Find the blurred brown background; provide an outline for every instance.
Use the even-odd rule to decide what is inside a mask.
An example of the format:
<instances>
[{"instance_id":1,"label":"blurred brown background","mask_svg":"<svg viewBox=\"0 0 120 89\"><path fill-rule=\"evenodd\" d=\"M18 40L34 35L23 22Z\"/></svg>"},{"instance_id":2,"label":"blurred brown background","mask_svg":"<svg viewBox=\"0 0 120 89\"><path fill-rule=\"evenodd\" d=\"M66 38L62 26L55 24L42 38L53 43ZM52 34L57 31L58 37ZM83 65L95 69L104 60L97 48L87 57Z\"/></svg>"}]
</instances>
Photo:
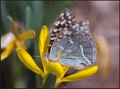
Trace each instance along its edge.
<instances>
[{"instance_id":1,"label":"blurred brown background","mask_svg":"<svg viewBox=\"0 0 120 89\"><path fill-rule=\"evenodd\" d=\"M101 35L106 38L106 39L108 42L110 50L111 58L111 66L110 70L107 74L102 76L98 75L97 74L90 77L86 79L78 81L68 83L67 86L69 88L118 88L119 86L119 2L117 1L79 1L79 2L75 4L72 8L74 10L77 21L90 19L87 17L90 17L91 13L90 15L91 12L96 13L96 19L95 34Z\"/></svg>"}]
</instances>

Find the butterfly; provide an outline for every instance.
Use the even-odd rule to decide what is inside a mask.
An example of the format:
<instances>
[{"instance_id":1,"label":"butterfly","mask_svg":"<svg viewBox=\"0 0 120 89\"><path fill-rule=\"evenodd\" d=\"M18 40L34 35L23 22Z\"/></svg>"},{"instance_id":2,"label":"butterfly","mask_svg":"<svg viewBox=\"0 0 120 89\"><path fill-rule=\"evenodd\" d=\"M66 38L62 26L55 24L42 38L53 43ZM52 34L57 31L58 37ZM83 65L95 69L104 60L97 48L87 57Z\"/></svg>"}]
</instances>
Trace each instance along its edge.
<instances>
[{"instance_id":1,"label":"butterfly","mask_svg":"<svg viewBox=\"0 0 120 89\"><path fill-rule=\"evenodd\" d=\"M47 59L48 61L59 62L61 65L70 67L78 69L83 69L89 66L94 65L94 64L96 60L96 47L95 43L92 38L92 36L89 30L89 21L82 21L78 23L75 18L72 11L66 8L60 13L60 14L55 21L52 26L50 32L49 44L51 44L52 45L49 50L49 57Z\"/></svg>"}]
</instances>

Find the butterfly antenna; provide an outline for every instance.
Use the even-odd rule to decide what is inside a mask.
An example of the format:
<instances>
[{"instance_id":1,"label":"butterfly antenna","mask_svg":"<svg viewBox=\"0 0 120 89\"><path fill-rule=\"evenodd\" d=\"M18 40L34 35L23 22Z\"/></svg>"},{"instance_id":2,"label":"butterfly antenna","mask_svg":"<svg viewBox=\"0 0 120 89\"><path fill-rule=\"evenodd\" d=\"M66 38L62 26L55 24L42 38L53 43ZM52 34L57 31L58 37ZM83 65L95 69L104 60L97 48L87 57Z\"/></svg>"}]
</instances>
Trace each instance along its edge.
<instances>
[{"instance_id":1,"label":"butterfly antenna","mask_svg":"<svg viewBox=\"0 0 120 89\"><path fill-rule=\"evenodd\" d=\"M67 55L64 55L60 56L62 50L61 48L58 52L57 58L56 57L56 62L59 62L63 60L61 59ZM59 57L60 59L59 61L58 59Z\"/></svg>"},{"instance_id":2,"label":"butterfly antenna","mask_svg":"<svg viewBox=\"0 0 120 89\"><path fill-rule=\"evenodd\" d=\"M40 57L41 59L41 56L32 56L35 57Z\"/></svg>"}]
</instances>

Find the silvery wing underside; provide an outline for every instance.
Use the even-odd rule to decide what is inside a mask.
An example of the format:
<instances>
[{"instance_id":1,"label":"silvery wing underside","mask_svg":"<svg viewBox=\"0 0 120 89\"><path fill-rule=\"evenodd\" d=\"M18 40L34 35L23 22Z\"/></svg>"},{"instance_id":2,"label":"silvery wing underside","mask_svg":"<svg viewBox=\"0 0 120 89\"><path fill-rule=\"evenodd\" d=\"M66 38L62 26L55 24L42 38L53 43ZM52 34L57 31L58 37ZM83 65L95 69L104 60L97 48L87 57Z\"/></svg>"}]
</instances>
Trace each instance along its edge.
<instances>
[{"instance_id":1,"label":"silvery wing underside","mask_svg":"<svg viewBox=\"0 0 120 89\"><path fill-rule=\"evenodd\" d=\"M68 29L66 33L66 31L63 31L60 35L62 34L63 38L59 41L52 45L50 52L50 60L52 61L56 61L58 60L63 66L67 66L79 69L82 69L86 67L90 66L94 64L96 60L96 47L94 41L93 42L92 37L89 31L89 30L88 26L83 25L87 22L83 21L85 22L82 22L82 24L78 24L79 26L74 29L73 28L73 27Z\"/></svg>"}]
</instances>

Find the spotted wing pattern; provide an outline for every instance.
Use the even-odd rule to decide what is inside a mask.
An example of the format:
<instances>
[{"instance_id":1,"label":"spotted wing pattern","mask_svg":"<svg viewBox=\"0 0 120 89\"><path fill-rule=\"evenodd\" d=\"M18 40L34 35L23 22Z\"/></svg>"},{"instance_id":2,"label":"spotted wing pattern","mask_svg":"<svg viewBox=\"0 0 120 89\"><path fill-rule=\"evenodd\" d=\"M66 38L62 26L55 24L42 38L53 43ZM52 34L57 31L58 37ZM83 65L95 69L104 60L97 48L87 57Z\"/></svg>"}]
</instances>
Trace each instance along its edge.
<instances>
[{"instance_id":1,"label":"spotted wing pattern","mask_svg":"<svg viewBox=\"0 0 120 89\"><path fill-rule=\"evenodd\" d=\"M76 24L77 23L74 17L75 17L73 14L73 12L66 8L60 13L60 14L55 21L52 26L50 32L51 33L49 45L50 43L52 45L54 41L58 35L61 31L68 30L68 28L69 28ZM56 39L62 39L60 37Z\"/></svg>"}]
</instances>

